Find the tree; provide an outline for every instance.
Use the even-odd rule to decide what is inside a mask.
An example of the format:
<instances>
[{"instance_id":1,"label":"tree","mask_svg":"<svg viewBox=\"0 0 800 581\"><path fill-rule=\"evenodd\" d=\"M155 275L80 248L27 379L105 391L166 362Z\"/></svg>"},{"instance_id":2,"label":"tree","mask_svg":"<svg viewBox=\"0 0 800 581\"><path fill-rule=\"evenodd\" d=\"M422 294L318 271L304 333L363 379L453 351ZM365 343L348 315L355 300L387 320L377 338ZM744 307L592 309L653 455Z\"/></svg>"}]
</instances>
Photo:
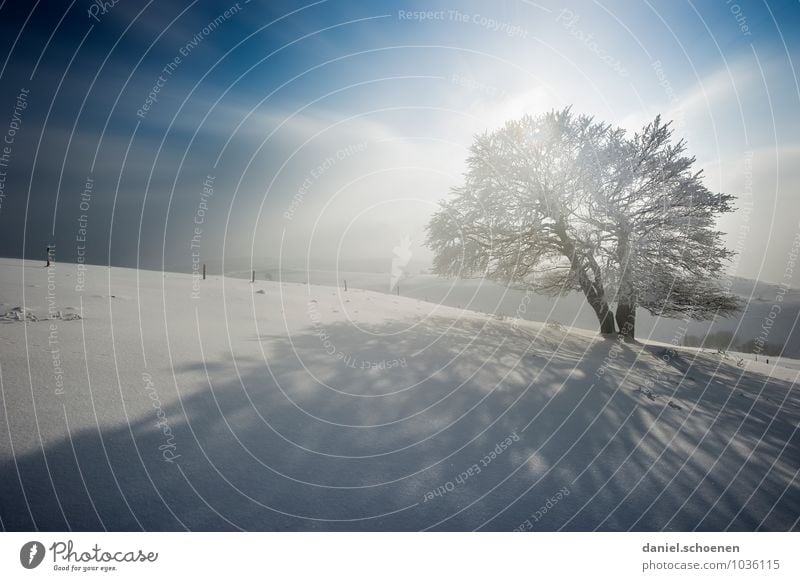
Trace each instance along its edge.
<instances>
[{"instance_id":1,"label":"tree","mask_svg":"<svg viewBox=\"0 0 800 581\"><path fill-rule=\"evenodd\" d=\"M598 319L601 334L615 333L614 317L624 338L634 339L636 307L647 308L652 314L700 319L730 313L739 306L715 281L731 254L721 243L721 233L713 229L717 215L732 210L732 195L711 193L702 185L702 173L690 171L695 158L685 156L685 142L672 143L672 130L658 119L630 138L624 131L582 115L576 117L569 108L536 117L526 116L499 129L476 136L467 161L464 185L453 189L452 198L442 203L428 225L428 244L434 252L434 271L443 276L483 277L557 296L574 290L582 292Z\"/></svg>"},{"instance_id":2,"label":"tree","mask_svg":"<svg viewBox=\"0 0 800 581\"><path fill-rule=\"evenodd\" d=\"M602 248L601 252L611 252L608 262L616 290L616 319L621 333L630 339L634 338L636 307L643 307L655 316L675 316L701 320L730 314L739 309L739 301L720 287L717 281L733 252L724 247L721 232L714 229L718 216L733 211L733 195L710 192L702 183L702 172L691 169L697 159L686 155L686 143L682 139L673 144L671 127L657 118L621 145L613 189L604 191L600 201L609 222L606 226L613 232L611 248Z\"/></svg>"}]
</instances>

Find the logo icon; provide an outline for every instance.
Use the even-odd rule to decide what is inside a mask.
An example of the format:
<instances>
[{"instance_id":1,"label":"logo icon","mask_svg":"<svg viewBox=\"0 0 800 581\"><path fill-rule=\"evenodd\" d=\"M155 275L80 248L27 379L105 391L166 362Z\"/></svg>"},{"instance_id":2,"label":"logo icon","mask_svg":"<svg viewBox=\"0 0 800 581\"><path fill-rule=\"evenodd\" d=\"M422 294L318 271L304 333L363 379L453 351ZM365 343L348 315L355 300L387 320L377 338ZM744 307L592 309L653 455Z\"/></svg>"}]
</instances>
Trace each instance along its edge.
<instances>
[{"instance_id":1,"label":"logo icon","mask_svg":"<svg viewBox=\"0 0 800 581\"><path fill-rule=\"evenodd\" d=\"M411 241L409 236L403 236L398 246L393 247L394 256L392 257L391 271L390 292L394 290L405 273L405 268L410 261L412 255L411 246Z\"/></svg>"},{"instance_id":2,"label":"logo icon","mask_svg":"<svg viewBox=\"0 0 800 581\"><path fill-rule=\"evenodd\" d=\"M27 569L33 569L40 565L45 556L45 548L43 544L37 541L30 541L23 545L20 551L20 561L23 567Z\"/></svg>"}]
</instances>

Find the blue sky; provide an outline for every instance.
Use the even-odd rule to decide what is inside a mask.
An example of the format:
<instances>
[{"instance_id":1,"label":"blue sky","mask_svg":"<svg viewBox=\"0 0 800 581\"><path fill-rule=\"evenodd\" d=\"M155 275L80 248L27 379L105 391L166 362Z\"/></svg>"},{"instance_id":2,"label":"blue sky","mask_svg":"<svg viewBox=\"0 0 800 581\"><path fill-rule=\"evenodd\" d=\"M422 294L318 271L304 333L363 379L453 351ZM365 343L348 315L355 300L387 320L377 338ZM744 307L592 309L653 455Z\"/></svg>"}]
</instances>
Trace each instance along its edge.
<instances>
[{"instance_id":1,"label":"blue sky","mask_svg":"<svg viewBox=\"0 0 800 581\"><path fill-rule=\"evenodd\" d=\"M429 256L422 245L423 227L436 204L460 178L471 136L526 113L535 114L568 105L634 131L658 113L675 120L676 134L686 138L711 189L738 194L743 210L721 222L730 246L740 251L732 273L780 281L800 214L800 93L797 76L800 6L796 1L484 2L152 2L120 0L103 14L89 2L5 2L0 3L0 133L7 133L21 89L29 91L11 151L0 212L0 255L39 257L44 244L54 241L63 260L75 259L77 219L87 215L87 255L91 262L188 269L203 183L213 175L214 193L203 210L201 253L208 263L254 258L260 263L388 270L393 248L403 236L410 236L415 260L422 268ZM89 209L79 203L88 177L94 183ZM156 86L159 94L144 115L138 114ZM168 75L163 68L180 59Z\"/></svg>"}]
</instances>

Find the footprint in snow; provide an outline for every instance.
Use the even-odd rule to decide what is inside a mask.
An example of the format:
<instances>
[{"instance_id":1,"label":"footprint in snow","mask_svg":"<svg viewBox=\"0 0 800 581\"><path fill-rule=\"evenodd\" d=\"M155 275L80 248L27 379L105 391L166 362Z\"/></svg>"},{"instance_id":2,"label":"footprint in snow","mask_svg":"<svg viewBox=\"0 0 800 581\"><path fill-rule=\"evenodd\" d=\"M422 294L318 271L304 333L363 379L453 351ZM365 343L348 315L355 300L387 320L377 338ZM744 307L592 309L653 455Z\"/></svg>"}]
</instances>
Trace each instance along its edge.
<instances>
[{"instance_id":1,"label":"footprint in snow","mask_svg":"<svg viewBox=\"0 0 800 581\"><path fill-rule=\"evenodd\" d=\"M655 401L658 396L654 394L650 389L644 388L644 389L640 387L636 389L636 393L640 393L647 397L652 401Z\"/></svg>"}]
</instances>

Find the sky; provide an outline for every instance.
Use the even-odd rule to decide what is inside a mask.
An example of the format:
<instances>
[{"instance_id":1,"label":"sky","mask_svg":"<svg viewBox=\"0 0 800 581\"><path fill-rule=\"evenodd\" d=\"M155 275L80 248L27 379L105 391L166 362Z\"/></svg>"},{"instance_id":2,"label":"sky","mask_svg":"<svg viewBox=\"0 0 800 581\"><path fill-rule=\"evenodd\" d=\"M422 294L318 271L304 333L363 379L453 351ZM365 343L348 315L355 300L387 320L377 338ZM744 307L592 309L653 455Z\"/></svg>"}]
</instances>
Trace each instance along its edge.
<instances>
[{"instance_id":1,"label":"sky","mask_svg":"<svg viewBox=\"0 0 800 581\"><path fill-rule=\"evenodd\" d=\"M426 269L432 256L424 246L425 226L440 200L462 181L467 150L474 136L516 118L567 106L634 132L658 114L674 122L676 137L685 138L709 189L738 195L738 211L719 221L728 246L738 252L729 273L772 282L784 282L795 236L800 232L800 87L796 65L800 59L800 3L793 1L717 0L437 2L323 0L314 2L220 1L0 1L0 233L0 255L41 260L47 244L54 244L57 260L186 271L198 260L226 270L272 266L388 272L400 246L414 268ZM786 278L800 287L800 272Z\"/></svg>"}]
</instances>

